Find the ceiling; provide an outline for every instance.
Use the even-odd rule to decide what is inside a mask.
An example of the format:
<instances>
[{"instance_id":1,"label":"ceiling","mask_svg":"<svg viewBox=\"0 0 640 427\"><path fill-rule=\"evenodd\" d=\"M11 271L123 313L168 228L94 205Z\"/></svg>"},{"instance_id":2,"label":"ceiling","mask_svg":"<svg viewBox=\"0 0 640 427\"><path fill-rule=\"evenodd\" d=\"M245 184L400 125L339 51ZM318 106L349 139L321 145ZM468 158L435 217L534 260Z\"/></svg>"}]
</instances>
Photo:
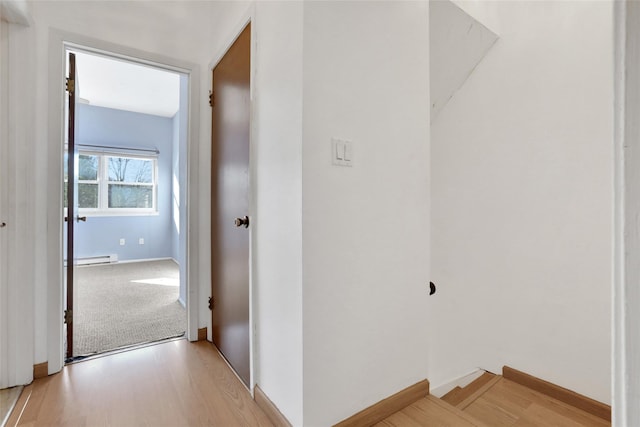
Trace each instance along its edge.
<instances>
[{"instance_id":1,"label":"ceiling","mask_svg":"<svg viewBox=\"0 0 640 427\"><path fill-rule=\"evenodd\" d=\"M76 56L77 71L79 84L79 95L82 102L97 106L167 117L173 117L179 108L180 75L177 73L113 58L81 52L74 52Z\"/></svg>"}]
</instances>

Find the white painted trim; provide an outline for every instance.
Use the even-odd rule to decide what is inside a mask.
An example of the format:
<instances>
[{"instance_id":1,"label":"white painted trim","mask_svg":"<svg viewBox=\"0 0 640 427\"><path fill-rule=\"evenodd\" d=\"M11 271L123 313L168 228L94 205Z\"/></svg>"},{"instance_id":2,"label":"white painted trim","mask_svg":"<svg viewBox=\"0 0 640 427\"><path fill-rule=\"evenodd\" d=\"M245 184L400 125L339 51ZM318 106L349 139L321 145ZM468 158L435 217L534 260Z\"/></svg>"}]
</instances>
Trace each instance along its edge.
<instances>
[{"instance_id":1,"label":"white painted trim","mask_svg":"<svg viewBox=\"0 0 640 427\"><path fill-rule=\"evenodd\" d=\"M9 34L7 22L0 19L0 94L4 94L0 98L0 222L8 223L9 180L11 163L8 158L8 149L9 137L8 126L9 118L8 97L4 96L8 91L8 76ZM10 373L12 369L9 359L10 342L9 337L9 306L8 271L3 267L8 265L8 226L0 228L0 389L11 385Z\"/></svg>"},{"instance_id":2,"label":"white painted trim","mask_svg":"<svg viewBox=\"0 0 640 427\"><path fill-rule=\"evenodd\" d=\"M50 374L61 371L64 361L62 314L63 301L62 238L62 157L64 142L63 120L64 116L63 86L65 65L65 49L70 48L104 54L108 52L109 56L182 73L189 76L189 103L187 147L188 154L187 165L187 193L186 200L187 230L186 237L187 281L187 309L188 317L187 338L191 341L197 341L198 319L198 255L199 237L198 231L199 188L198 184L200 97L200 69L196 64L56 29L51 29L49 41L49 116L48 123L51 148L48 154L48 181L49 185L47 205L49 209L47 216L47 270L50 280L48 284L48 337L47 350Z\"/></svg>"},{"instance_id":3,"label":"white painted trim","mask_svg":"<svg viewBox=\"0 0 640 427\"><path fill-rule=\"evenodd\" d=\"M469 373L448 381L431 389L430 394L436 397L440 398L456 387L465 387L476 379L483 375L486 371L482 369L478 368Z\"/></svg>"},{"instance_id":4,"label":"white painted trim","mask_svg":"<svg viewBox=\"0 0 640 427\"><path fill-rule=\"evenodd\" d=\"M624 73L626 29L626 3L621 2L614 2L614 237L613 248L614 252L613 269L612 312L611 380L612 394L612 425L621 425L626 411L624 364L625 358L621 357L624 352L624 318L623 314L624 308L624 167Z\"/></svg>"},{"instance_id":5,"label":"white painted trim","mask_svg":"<svg viewBox=\"0 0 640 427\"><path fill-rule=\"evenodd\" d=\"M633 1L614 1L614 58L615 62L614 137L614 267L612 307L613 340L612 347L612 426L634 426L640 419L640 373L637 361L640 356L640 290L638 286L640 279L640 234L637 221L640 216L640 3Z\"/></svg>"},{"instance_id":6,"label":"white painted trim","mask_svg":"<svg viewBox=\"0 0 640 427\"><path fill-rule=\"evenodd\" d=\"M258 325L256 324L258 303L255 290L257 285L256 262L257 249L254 230L256 226L257 198L257 173L256 152L257 136L256 127L258 110L256 104L256 78L257 68L256 64L257 34L256 13L256 6L253 2L245 13L245 25L251 23L250 60L250 138L249 185L250 193L248 198L249 216L254 220L251 228L250 239L250 263L249 267L250 299L250 379L249 390L253 399L255 395L255 386L258 382L258 371L259 367L258 360Z\"/></svg>"},{"instance_id":7,"label":"white painted trim","mask_svg":"<svg viewBox=\"0 0 640 427\"><path fill-rule=\"evenodd\" d=\"M213 55L213 60L209 62L208 71L210 77L214 68L220 61L247 25L251 23L252 27L251 31L250 76L250 133L249 188L249 217L254 219L257 205L255 187L256 189L256 172L255 153L256 135L255 128L257 108L255 103L256 61L256 6L255 2L251 2L238 21L219 50ZM254 234L255 222L249 227L250 237L249 295L250 303L249 315L250 327L250 383L249 390L253 397L258 371L257 356L257 337L258 331L255 322L256 303L254 290L255 286L255 261ZM213 342L211 316L208 317L207 324L207 339ZM209 88L211 91L211 77L209 79ZM208 178L211 179L212 169ZM209 215L208 222L212 221ZM208 246L211 247L212 241Z\"/></svg>"}]
</instances>

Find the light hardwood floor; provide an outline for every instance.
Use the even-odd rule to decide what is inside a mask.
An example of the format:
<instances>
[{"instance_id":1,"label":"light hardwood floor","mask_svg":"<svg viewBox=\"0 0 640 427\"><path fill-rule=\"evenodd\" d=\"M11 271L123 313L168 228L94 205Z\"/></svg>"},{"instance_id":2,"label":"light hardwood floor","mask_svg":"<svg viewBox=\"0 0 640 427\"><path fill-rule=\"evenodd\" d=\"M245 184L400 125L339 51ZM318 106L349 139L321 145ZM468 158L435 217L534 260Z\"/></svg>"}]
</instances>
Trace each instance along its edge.
<instances>
[{"instance_id":1,"label":"light hardwood floor","mask_svg":"<svg viewBox=\"0 0 640 427\"><path fill-rule=\"evenodd\" d=\"M500 378L498 382L481 396L465 408L464 412L494 427L509 426L596 426L601 427L610 426L611 423L586 412L504 378Z\"/></svg>"},{"instance_id":2,"label":"light hardwood floor","mask_svg":"<svg viewBox=\"0 0 640 427\"><path fill-rule=\"evenodd\" d=\"M195 426L200 425L232 427L237 426L272 426L271 422L251 398L250 394L230 369L211 343L205 342L190 343L185 340L176 340L169 342L80 362L65 367L61 373L35 381L25 389L17 408L28 398L23 411L15 410L9 420L8 426L34 426L45 425L68 426Z\"/></svg>"},{"instance_id":3,"label":"light hardwood floor","mask_svg":"<svg viewBox=\"0 0 640 427\"><path fill-rule=\"evenodd\" d=\"M455 406L433 396L427 396L380 422L377 426L384 427L408 427L439 426L462 427L466 426L487 427L504 427L508 426L519 427L609 427L611 423L579 409L499 376L494 376L489 381L483 380L482 384L470 395L460 400ZM456 400L456 396L450 396L448 400Z\"/></svg>"}]
</instances>

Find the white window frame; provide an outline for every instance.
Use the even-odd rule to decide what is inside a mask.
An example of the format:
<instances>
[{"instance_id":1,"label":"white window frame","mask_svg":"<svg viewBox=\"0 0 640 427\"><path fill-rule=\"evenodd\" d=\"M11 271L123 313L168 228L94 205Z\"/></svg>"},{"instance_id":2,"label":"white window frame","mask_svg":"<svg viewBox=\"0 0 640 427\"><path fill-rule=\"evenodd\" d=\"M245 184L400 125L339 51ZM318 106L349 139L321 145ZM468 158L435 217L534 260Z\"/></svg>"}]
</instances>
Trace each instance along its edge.
<instances>
[{"instance_id":1,"label":"white window frame","mask_svg":"<svg viewBox=\"0 0 640 427\"><path fill-rule=\"evenodd\" d=\"M146 216L159 215L158 206L158 155L149 154L145 155L133 154L128 152L112 151L102 151L79 149L78 155L96 156L98 159L98 167L97 180L78 180L78 184L88 183L89 184L98 184L98 208L86 208L78 207L79 215L92 217L107 216ZM152 162L152 183L142 183L109 181L108 159L113 157L143 160L147 160ZM138 186L151 187L153 196L152 199L152 206L148 208L110 208L108 204L109 190L109 184L117 185ZM67 210L65 207L65 216Z\"/></svg>"}]
</instances>

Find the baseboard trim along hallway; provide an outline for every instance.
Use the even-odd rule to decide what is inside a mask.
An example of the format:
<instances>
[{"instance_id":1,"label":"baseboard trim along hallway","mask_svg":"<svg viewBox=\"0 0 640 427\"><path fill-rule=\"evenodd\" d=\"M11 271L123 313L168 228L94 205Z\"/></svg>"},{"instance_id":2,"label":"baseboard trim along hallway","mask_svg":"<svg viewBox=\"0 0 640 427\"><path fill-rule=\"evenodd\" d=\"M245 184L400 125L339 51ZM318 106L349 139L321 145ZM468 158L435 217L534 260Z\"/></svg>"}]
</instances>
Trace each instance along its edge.
<instances>
[{"instance_id":1,"label":"baseboard trim along hallway","mask_svg":"<svg viewBox=\"0 0 640 427\"><path fill-rule=\"evenodd\" d=\"M381 421L415 402L420 399L429 395L429 384L428 380L423 380L371 406L336 424L334 427L366 427L371 426Z\"/></svg>"},{"instance_id":2,"label":"baseboard trim along hallway","mask_svg":"<svg viewBox=\"0 0 640 427\"><path fill-rule=\"evenodd\" d=\"M611 427L610 407L569 390L508 367L503 367L503 376L485 372L470 383L463 387L455 387L440 398L429 394L428 386L417 395L409 391L411 387L360 412L338 424L334 427L354 426L407 427L450 426L463 427L487 427L521 425L544 427L555 425L565 425L589 427ZM403 405L400 409L392 410Z\"/></svg>"},{"instance_id":3,"label":"baseboard trim along hallway","mask_svg":"<svg viewBox=\"0 0 640 427\"><path fill-rule=\"evenodd\" d=\"M503 370L503 377L517 383L546 395L608 421L611 421L611 408L610 406L570 390L509 367L504 365Z\"/></svg>"},{"instance_id":4,"label":"baseboard trim along hallway","mask_svg":"<svg viewBox=\"0 0 640 427\"><path fill-rule=\"evenodd\" d=\"M263 410L275 427L292 427L287 419L279 410L261 389L257 384L254 388L254 399L259 407Z\"/></svg>"},{"instance_id":5,"label":"baseboard trim along hallway","mask_svg":"<svg viewBox=\"0 0 640 427\"><path fill-rule=\"evenodd\" d=\"M198 329L197 340L200 341L206 341L207 339L207 327Z\"/></svg>"},{"instance_id":6,"label":"baseboard trim along hallway","mask_svg":"<svg viewBox=\"0 0 640 427\"><path fill-rule=\"evenodd\" d=\"M33 368L33 375L34 379L37 379L42 378L48 376L48 362L42 362L44 363L35 364Z\"/></svg>"}]
</instances>

